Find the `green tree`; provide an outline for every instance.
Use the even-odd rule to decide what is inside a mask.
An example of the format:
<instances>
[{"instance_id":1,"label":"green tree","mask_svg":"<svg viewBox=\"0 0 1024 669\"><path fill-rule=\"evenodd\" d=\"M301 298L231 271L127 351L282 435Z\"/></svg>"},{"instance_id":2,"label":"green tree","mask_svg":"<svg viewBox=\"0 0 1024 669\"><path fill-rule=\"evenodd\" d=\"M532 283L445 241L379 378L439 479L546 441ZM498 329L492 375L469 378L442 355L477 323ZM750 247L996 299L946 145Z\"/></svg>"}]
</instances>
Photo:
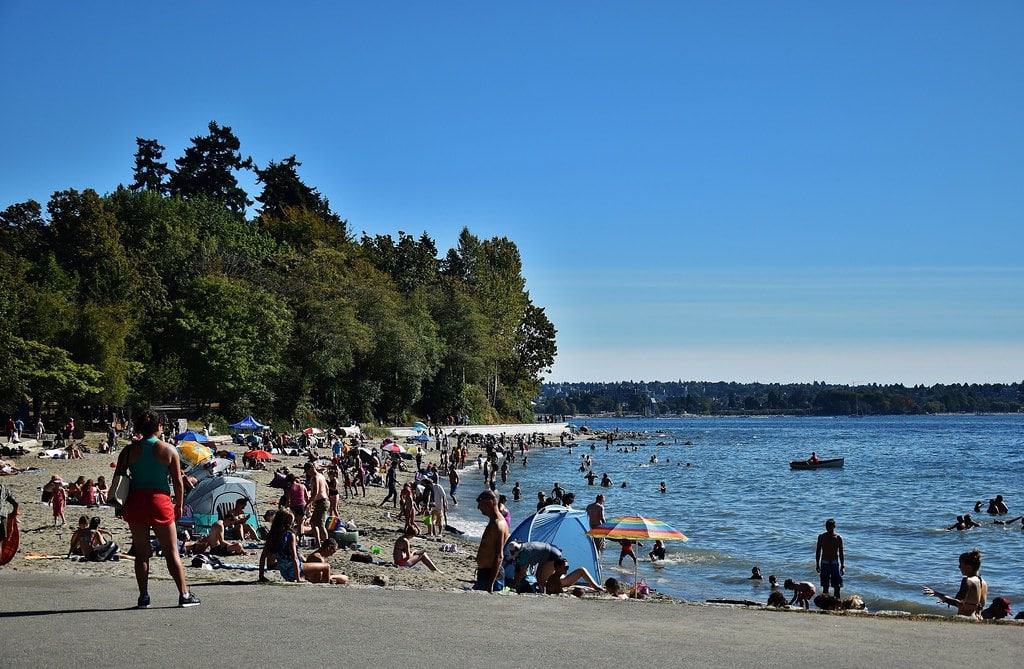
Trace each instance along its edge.
<instances>
[{"instance_id":1,"label":"green tree","mask_svg":"<svg viewBox=\"0 0 1024 669\"><path fill-rule=\"evenodd\" d=\"M293 154L279 162L270 161L265 169L254 168L258 182L263 184L263 190L255 199L262 205L260 213L262 217L286 221L303 218L303 213L312 214L324 228L312 239L326 239L334 245L340 240L348 240L347 222L331 210L329 201L319 193L317 189L306 184L299 176L297 170L301 164Z\"/></svg>"},{"instance_id":2,"label":"green tree","mask_svg":"<svg viewBox=\"0 0 1024 669\"><path fill-rule=\"evenodd\" d=\"M167 193L168 189L167 180L170 174L167 164L161 160L165 146L160 145L155 139L147 139L136 137L137 149L134 157L135 163L133 170L134 179L130 188L134 191L142 191L146 190L161 194Z\"/></svg>"},{"instance_id":3,"label":"green tree","mask_svg":"<svg viewBox=\"0 0 1024 669\"><path fill-rule=\"evenodd\" d=\"M175 325L187 355L185 362L189 373L189 386L196 397L207 403L220 402L226 410L245 402L262 411L269 409L273 401L271 389L273 378L280 370L283 353L290 333L292 315L285 304L277 295L243 280L220 276L208 276L196 280L180 306Z\"/></svg>"},{"instance_id":4,"label":"green tree","mask_svg":"<svg viewBox=\"0 0 1024 669\"><path fill-rule=\"evenodd\" d=\"M41 205L34 200L27 201L10 205L0 213L0 247L5 249L15 254L35 258L43 254L48 249L49 237L46 223L43 218Z\"/></svg>"},{"instance_id":5,"label":"green tree","mask_svg":"<svg viewBox=\"0 0 1024 669\"><path fill-rule=\"evenodd\" d=\"M193 137L191 146L187 147L182 157L175 160L176 170L171 173L168 186L171 194L185 199L203 196L220 201L228 209L237 213L243 212L252 202L238 183L235 172L252 168L252 158L242 158L240 151L240 141L229 126L221 126L212 120L208 126L208 134Z\"/></svg>"}]
</instances>

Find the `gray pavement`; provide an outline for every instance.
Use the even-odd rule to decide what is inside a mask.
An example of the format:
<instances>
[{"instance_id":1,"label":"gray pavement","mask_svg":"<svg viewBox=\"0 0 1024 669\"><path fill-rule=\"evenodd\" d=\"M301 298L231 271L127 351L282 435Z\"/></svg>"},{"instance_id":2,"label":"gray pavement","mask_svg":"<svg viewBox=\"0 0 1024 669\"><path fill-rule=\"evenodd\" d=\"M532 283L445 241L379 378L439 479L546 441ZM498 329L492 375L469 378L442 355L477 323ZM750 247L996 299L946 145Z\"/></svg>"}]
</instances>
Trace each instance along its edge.
<instances>
[{"instance_id":1,"label":"gray pavement","mask_svg":"<svg viewBox=\"0 0 1024 669\"><path fill-rule=\"evenodd\" d=\"M0 667L155 666L245 667L344 666L363 668L422 666L455 667L508 666L550 667L639 666L659 667L702 666L758 667L789 666L860 667L1019 667L1024 627L758 611L670 603L587 600L351 587L256 585L249 582L196 585L203 606L176 610L176 593L170 581L156 580L151 587L154 609L131 611L136 595L134 581L116 578L18 573L4 569L0 575Z\"/></svg>"}]
</instances>

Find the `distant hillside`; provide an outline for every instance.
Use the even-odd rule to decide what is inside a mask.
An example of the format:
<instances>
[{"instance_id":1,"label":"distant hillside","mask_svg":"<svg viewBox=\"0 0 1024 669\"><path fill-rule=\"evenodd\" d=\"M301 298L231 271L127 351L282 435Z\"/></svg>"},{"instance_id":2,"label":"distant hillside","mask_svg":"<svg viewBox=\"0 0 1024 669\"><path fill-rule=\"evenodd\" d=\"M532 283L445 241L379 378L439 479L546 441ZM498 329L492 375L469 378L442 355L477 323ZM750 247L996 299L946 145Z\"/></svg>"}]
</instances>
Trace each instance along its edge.
<instances>
[{"instance_id":1,"label":"distant hillside","mask_svg":"<svg viewBox=\"0 0 1024 669\"><path fill-rule=\"evenodd\" d=\"M647 415L689 414L740 415L787 414L796 415L886 415L940 413L1017 413L1024 409L1024 383L1002 384L960 384L906 387L900 384L848 386L822 383L782 384L687 381L666 382L624 381L612 383L544 383L537 409L538 413L571 415L616 412Z\"/></svg>"}]
</instances>

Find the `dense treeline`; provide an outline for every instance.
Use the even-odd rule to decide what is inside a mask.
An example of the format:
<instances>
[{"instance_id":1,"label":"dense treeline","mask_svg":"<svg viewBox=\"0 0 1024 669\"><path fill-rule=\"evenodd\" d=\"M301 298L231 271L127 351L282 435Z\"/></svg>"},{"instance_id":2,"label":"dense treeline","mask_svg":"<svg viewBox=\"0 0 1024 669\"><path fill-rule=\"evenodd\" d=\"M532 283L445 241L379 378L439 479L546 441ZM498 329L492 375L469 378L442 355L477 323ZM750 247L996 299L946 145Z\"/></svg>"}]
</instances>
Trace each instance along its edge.
<instances>
[{"instance_id":1,"label":"dense treeline","mask_svg":"<svg viewBox=\"0 0 1024 669\"><path fill-rule=\"evenodd\" d=\"M711 382L630 382L612 383L546 383L542 389L542 402L537 411L554 414L590 414L610 412L651 415L678 414L727 414L864 415L981 412L1005 413L1021 411L1024 406L1024 383L1002 384L960 384L924 386L882 385L846 386L821 383L803 384L778 384Z\"/></svg>"},{"instance_id":2,"label":"dense treeline","mask_svg":"<svg viewBox=\"0 0 1024 669\"><path fill-rule=\"evenodd\" d=\"M49 405L67 411L91 407L179 402L204 412L212 407L233 418L249 412L266 418L299 416L322 420L403 420L411 413L440 419L467 416L476 421L531 418L540 376L555 357L555 327L527 293L517 246L506 238L479 239L464 228L455 247L440 259L434 241L425 233L418 237L406 234L355 237L324 196L301 180L294 155L261 167L241 155L240 142L230 129L211 121L208 134L195 137L170 169L157 140L139 138L132 183L106 195L69 189L53 193L45 208L31 199L0 211L0 411L38 412ZM240 170L253 170L261 191L252 201L237 181Z\"/></svg>"}]
</instances>

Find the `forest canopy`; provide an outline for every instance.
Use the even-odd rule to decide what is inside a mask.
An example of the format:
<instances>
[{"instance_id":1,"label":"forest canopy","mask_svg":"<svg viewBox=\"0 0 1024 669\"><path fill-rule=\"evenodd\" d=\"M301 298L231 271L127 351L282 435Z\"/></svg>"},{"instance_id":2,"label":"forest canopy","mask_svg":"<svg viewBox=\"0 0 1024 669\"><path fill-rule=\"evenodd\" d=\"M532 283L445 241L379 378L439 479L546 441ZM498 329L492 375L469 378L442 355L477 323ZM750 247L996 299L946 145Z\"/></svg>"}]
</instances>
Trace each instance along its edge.
<instances>
[{"instance_id":1,"label":"forest canopy","mask_svg":"<svg viewBox=\"0 0 1024 669\"><path fill-rule=\"evenodd\" d=\"M472 421L531 420L541 376L554 362L556 330L543 309L530 301L517 244L504 237L480 239L465 228L443 258L429 234L353 235L348 223L316 188L302 181L294 154L260 167L241 153L241 143L229 127L210 122L207 133L194 137L171 168L157 139L138 138L131 183L103 196L93 189L55 191L45 206L32 200L9 205L0 216L0 411L112 407L173 403L235 417L245 414L324 421L363 420L401 421L415 415L439 419L468 416ZM250 197L237 181L242 170L253 170L259 192Z\"/></svg>"}]
</instances>

